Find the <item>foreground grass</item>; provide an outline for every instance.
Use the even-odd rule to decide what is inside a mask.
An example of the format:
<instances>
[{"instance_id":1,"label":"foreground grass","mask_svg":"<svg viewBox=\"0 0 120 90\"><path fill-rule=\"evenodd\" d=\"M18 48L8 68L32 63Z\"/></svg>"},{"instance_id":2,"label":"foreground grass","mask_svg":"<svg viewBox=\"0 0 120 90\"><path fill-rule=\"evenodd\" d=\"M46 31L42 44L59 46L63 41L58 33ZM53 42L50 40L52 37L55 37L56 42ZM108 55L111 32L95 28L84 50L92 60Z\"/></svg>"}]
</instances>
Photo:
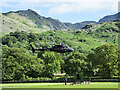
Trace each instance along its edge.
<instances>
[{"instance_id":1,"label":"foreground grass","mask_svg":"<svg viewBox=\"0 0 120 90\"><path fill-rule=\"evenodd\" d=\"M67 85L64 85L64 83L21 83L7 84L0 84L1 87L2 85L2 88L118 88L118 83L112 82L114 83L110 82L92 82L91 84L87 85L82 84L70 85L70 83L67 83Z\"/></svg>"}]
</instances>

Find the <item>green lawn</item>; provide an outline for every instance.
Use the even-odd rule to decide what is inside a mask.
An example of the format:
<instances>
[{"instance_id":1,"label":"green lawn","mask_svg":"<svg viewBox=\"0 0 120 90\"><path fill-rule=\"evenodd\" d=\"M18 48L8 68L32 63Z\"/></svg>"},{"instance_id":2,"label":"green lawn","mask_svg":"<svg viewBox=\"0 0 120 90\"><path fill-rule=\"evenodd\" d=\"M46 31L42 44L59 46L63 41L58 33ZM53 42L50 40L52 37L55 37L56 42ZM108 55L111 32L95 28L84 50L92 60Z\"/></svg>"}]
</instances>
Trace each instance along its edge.
<instances>
[{"instance_id":1,"label":"green lawn","mask_svg":"<svg viewBox=\"0 0 120 90\"><path fill-rule=\"evenodd\" d=\"M2 85L2 88L118 88L118 83L112 82L114 83L110 82L92 82L91 84L87 85L82 84L70 85L70 83L69 83L66 85L63 84L65 83L21 83L7 84L0 84L1 87Z\"/></svg>"}]
</instances>

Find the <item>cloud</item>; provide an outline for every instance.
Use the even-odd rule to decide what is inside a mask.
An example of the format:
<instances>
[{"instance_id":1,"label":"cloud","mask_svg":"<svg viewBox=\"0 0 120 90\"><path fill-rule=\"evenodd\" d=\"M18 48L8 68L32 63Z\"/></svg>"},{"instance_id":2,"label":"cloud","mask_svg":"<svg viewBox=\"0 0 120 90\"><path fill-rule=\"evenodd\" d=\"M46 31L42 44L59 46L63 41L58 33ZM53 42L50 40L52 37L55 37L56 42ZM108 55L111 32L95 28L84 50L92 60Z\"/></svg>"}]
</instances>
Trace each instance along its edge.
<instances>
[{"instance_id":1,"label":"cloud","mask_svg":"<svg viewBox=\"0 0 120 90\"><path fill-rule=\"evenodd\" d=\"M27 8L32 8L32 9L44 7L44 8L48 8L48 15L55 15L69 13L74 13L87 12L85 11L89 12L93 12L103 10L107 8L112 10L113 11L117 12L118 10L118 5L117 5L119 0L2 0L3 5L2 3L1 6L2 8L2 6L7 7L19 9L20 7L20 9ZM16 4L12 5L14 4L10 4L10 2L12 3L16 2ZM40 11L38 10L37 10L38 12Z\"/></svg>"},{"instance_id":2,"label":"cloud","mask_svg":"<svg viewBox=\"0 0 120 90\"><path fill-rule=\"evenodd\" d=\"M120 12L120 2L119 0L118 12Z\"/></svg>"},{"instance_id":3,"label":"cloud","mask_svg":"<svg viewBox=\"0 0 120 90\"><path fill-rule=\"evenodd\" d=\"M101 2L97 0L90 0L93 2L86 2L89 0L83 0L85 1L78 2L74 2L64 3L60 3L50 8L48 14L53 15L61 14L68 13L73 13L88 12L94 12L106 9L111 9L112 11L116 11L117 13L117 6L116 8L117 5L115 4L119 4L117 2L113 2L110 0L110 2L105 2L102 0L101 1ZM118 0L114 0L116 1Z\"/></svg>"},{"instance_id":4,"label":"cloud","mask_svg":"<svg viewBox=\"0 0 120 90\"><path fill-rule=\"evenodd\" d=\"M39 14L40 15L41 15L41 11L36 9L31 9L33 10Z\"/></svg>"},{"instance_id":5,"label":"cloud","mask_svg":"<svg viewBox=\"0 0 120 90\"><path fill-rule=\"evenodd\" d=\"M1 0L4 2L118 2L120 0Z\"/></svg>"}]
</instances>

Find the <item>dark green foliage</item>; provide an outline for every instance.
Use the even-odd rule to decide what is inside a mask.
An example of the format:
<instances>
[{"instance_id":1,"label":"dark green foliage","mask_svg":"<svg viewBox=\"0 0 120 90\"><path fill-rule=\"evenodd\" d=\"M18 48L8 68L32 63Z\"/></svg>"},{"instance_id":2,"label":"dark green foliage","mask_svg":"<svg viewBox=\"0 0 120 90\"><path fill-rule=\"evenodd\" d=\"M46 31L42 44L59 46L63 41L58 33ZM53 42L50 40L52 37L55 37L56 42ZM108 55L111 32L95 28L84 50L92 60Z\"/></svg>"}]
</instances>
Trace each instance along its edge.
<instances>
[{"instance_id":1,"label":"dark green foliage","mask_svg":"<svg viewBox=\"0 0 120 90\"><path fill-rule=\"evenodd\" d=\"M69 57L69 58L65 60L65 72L70 75L75 75L75 76L79 75L79 78L82 80L86 78L84 77L90 77L91 72L90 71L90 64L87 62L86 61L87 58L85 54L77 52L78 53L75 53Z\"/></svg>"},{"instance_id":2,"label":"dark green foliage","mask_svg":"<svg viewBox=\"0 0 120 90\"><path fill-rule=\"evenodd\" d=\"M45 52L41 53L41 51L38 56L39 58L43 59L45 66L44 70L46 71L43 72L45 77L49 77L52 78L53 77L53 73L55 73L60 72L61 68L61 64L64 63L64 62L61 57L59 53L49 52Z\"/></svg>"},{"instance_id":3,"label":"dark green foliage","mask_svg":"<svg viewBox=\"0 0 120 90\"><path fill-rule=\"evenodd\" d=\"M103 46L98 47L95 49L93 54L89 54L88 57L88 61L91 61L92 63L92 65L94 69L95 70L97 71L93 73L100 76L101 76L105 78L110 78L115 75L118 75L118 68L117 70L118 66L118 60L117 47L116 49L115 45L105 44L106 45L101 45Z\"/></svg>"},{"instance_id":4,"label":"dark green foliage","mask_svg":"<svg viewBox=\"0 0 120 90\"><path fill-rule=\"evenodd\" d=\"M20 80L24 80L22 81L26 80L27 77L30 77L35 78L41 76L42 76L42 75L44 64L43 60L40 60L42 59L36 57L29 54L27 49L21 48L11 48L6 46L2 46L4 47L1 49L3 49L2 64L2 69L3 67L2 73L2 77L3 81Z\"/></svg>"},{"instance_id":5,"label":"dark green foliage","mask_svg":"<svg viewBox=\"0 0 120 90\"><path fill-rule=\"evenodd\" d=\"M17 42L17 41L16 37L12 36L4 36L2 39L2 44L5 45L12 46L10 45Z\"/></svg>"},{"instance_id":6,"label":"dark green foliage","mask_svg":"<svg viewBox=\"0 0 120 90\"><path fill-rule=\"evenodd\" d=\"M12 36L17 38L17 40L21 42L22 40L26 40L27 42L28 38L28 33L24 31L17 31L15 32L10 32L10 36Z\"/></svg>"},{"instance_id":7,"label":"dark green foliage","mask_svg":"<svg viewBox=\"0 0 120 90\"><path fill-rule=\"evenodd\" d=\"M29 44L31 42L37 41L38 40L38 36L36 34L32 33L31 32L28 36L29 40Z\"/></svg>"},{"instance_id":8,"label":"dark green foliage","mask_svg":"<svg viewBox=\"0 0 120 90\"><path fill-rule=\"evenodd\" d=\"M118 56L118 62L117 63L118 67L117 68L118 72L118 76L120 76L120 48L117 52ZM120 77L119 78L120 80Z\"/></svg>"}]
</instances>

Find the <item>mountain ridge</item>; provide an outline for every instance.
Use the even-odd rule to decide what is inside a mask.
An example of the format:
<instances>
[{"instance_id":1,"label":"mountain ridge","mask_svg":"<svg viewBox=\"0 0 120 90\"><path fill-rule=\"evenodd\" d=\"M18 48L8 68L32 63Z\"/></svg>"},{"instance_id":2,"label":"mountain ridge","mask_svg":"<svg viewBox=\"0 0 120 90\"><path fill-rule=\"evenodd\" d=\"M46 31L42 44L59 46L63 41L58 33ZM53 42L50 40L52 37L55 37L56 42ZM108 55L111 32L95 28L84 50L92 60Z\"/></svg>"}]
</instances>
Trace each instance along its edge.
<instances>
[{"instance_id":1,"label":"mountain ridge","mask_svg":"<svg viewBox=\"0 0 120 90\"><path fill-rule=\"evenodd\" d=\"M112 15L108 15L100 19L98 22L94 21L85 21L77 23L71 24L73 23L67 22L61 22L60 20L51 18L52 17L45 17L40 15L35 11L31 10L33 9L30 9L26 10L22 10L14 11L10 11L5 13L1 13L6 16L10 14L10 13L14 13L27 18L34 22L38 27L44 28L48 30L76 30L81 29L87 25L91 23L100 24L98 23L110 22L115 20L118 19L118 15L120 15L120 13L119 13Z\"/></svg>"},{"instance_id":2,"label":"mountain ridge","mask_svg":"<svg viewBox=\"0 0 120 90\"><path fill-rule=\"evenodd\" d=\"M30 9L26 10L11 11L6 13L3 13L3 15L7 15L11 13L16 13L22 16L26 17L31 20L35 22L34 23L41 27L43 27L47 29L51 29L55 30L66 29L68 30L69 29L75 30L80 29L86 25L92 22L93 24L93 22L96 23L95 21L84 21L79 23L75 23L73 24L69 22L68 23L66 22L62 22L57 19L54 19L50 17L45 17L40 15L36 12Z\"/></svg>"},{"instance_id":3,"label":"mountain ridge","mask_svg":"<svg viewBox=\"0 0 120 90\"><path fill-rule=\"evenodd\" d=\"M105 16L98 21L100 23L107 22L111 22L115 20L120 18L120 12L117 13L112 15L109 15Z\"/></svg>"}]
</instances>

